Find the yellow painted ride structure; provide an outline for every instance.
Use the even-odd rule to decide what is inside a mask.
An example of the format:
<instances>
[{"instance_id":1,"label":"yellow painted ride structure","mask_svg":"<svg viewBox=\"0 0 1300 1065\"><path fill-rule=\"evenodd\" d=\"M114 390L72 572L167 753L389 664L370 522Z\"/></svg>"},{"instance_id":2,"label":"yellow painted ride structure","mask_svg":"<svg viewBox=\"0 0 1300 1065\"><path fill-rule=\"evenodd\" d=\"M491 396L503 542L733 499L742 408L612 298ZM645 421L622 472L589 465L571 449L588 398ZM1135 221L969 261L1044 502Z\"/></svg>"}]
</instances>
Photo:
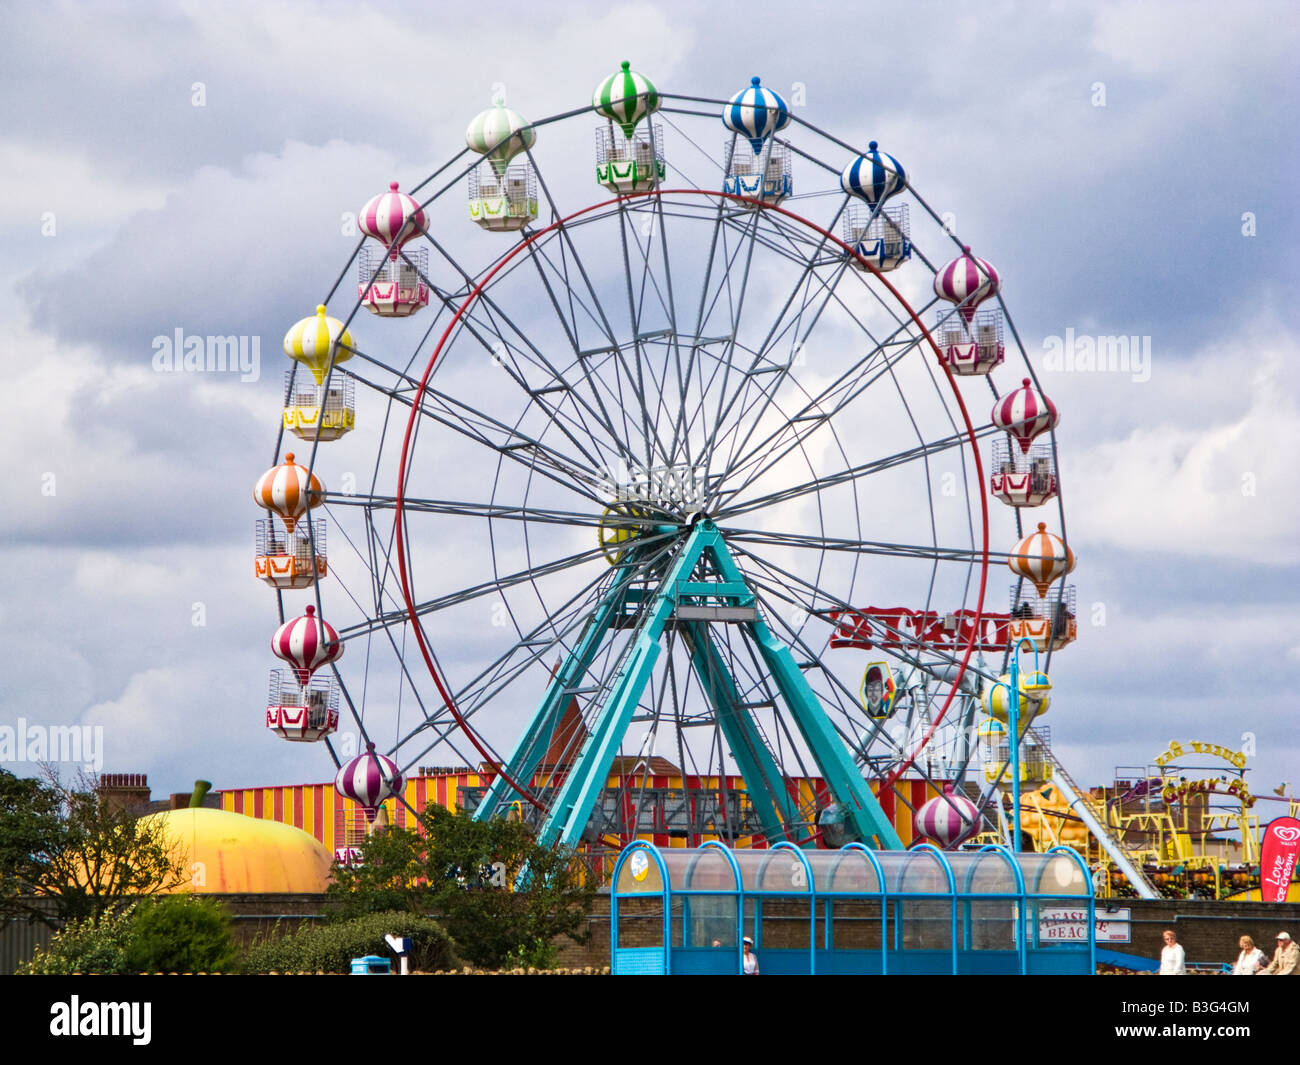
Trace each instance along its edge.
<instances>
[{"instance_id":1,"label":"yellow painted ride structure","mask_svg":"<svg viewBox=\"0 0 1300 1065\"><path fill-rule=\"evenodd\" d=\"M1063 844L1077 850L1093 866L1098 897L1131 896L1135 889L1113 856L1117 849L1159 895L1168 897L1245 898L1258 884L1260 821L1253 809L1256 802L1245 781L1246 755L1209 742L1173 742L1149 766L1117 768L1113 785L1081 792L1072 803L1065 790L1050 781L1053 760L1048 749L1042 762L1048 767L1042 786L1021 796L1021 827L1038 852ZM985 777L992 782L999 770L1005 775L1005 744L996 721L989 721L980 731L990 742L1001 741L1000 758L986 756ZM1085 822L1085 815L1108 837L1104 842ZM1010 809L1002 809L999 815L1009 821ZM1041 736L1042 730L1031 730L1030 737Z\"/></svg>"}]
</instances>

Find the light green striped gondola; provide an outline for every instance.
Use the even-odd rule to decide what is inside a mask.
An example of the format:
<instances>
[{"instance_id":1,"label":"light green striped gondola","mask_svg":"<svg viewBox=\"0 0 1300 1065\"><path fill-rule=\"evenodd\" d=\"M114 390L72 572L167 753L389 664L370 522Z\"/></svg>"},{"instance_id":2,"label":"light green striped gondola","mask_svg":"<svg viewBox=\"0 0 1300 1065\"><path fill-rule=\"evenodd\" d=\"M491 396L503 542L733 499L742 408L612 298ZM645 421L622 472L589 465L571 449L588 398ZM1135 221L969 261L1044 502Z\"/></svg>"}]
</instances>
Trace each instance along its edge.
<instances>
[{"instance_id":1,"label":"light green striped gondola","mask_svg":"<svg viewBox=\"0 0 1300 1065\"><path fill-rule=\"evenodd\" d=\"M466 143L474 151L482 155L487 159L498 176L503 175L513 157L532 148L536 140L535 130L521 115L505 106L499 99L494 105L478 114L469 125L466 132Z\"/></svg>"}]
</instances>

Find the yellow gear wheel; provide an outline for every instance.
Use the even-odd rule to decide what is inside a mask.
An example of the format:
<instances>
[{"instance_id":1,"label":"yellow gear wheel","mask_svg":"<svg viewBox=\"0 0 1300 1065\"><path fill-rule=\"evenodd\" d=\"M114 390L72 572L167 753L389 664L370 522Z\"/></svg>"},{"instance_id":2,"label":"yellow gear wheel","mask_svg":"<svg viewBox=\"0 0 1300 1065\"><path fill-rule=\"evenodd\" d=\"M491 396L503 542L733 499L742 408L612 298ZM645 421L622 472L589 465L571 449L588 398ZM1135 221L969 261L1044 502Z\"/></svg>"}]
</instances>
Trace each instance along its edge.
<instances>
[{"instance_id":1,"label":"yellow gear wheel","mask_svg":"<svg viewBox=\"0 0 1300 1065\"><path fill-rule=\"evenodd\" d=\"M614 567L620 564L630 542L642 535L644 520L649 516L644 509L633 504L620 502L605 507L598 530L599 544L609 564Z\"/></svg>"}]
</instances>

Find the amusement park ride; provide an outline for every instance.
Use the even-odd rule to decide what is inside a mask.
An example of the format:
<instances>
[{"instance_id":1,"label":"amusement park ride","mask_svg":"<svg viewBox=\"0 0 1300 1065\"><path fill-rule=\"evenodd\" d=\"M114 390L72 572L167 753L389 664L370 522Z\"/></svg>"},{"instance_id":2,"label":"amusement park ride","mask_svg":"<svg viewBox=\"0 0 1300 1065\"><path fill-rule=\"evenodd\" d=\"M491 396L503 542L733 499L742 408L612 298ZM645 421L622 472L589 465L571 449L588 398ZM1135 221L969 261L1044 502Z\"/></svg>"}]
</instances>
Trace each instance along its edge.
<instances>
[{"instance_id":1,"label":"amusement park ride","mask_svg":"<svg viewBox=\"0 0 1300 1065\"><path fill-rule=\"evenodd\" d=\"M361 240L324 303L288 331L283 413L272 466L257 483L256 575L275 587L280 620L271 648L291 668L273 673L265 726L283 739L323 743L338 767L336 788L372 818L417 766L433 761L478 765L483 785L458 797L477 817L522 816L546 843L609 849L658 834L683 847L714 839L736 846L904 846L898 827L945 848L988 831L1011 843L1002 793L1049 782L1138 891L1151 889L1114 832L1061 773L1035 720L1047 707L1051 657L1077 637L1052 403L1042 392L1003 299L1001 274L944 226L899 160L871 141L862 153L803 119L758 79L728 100L663 94L625 62L583 108L530 123L498 99L468 125L467 146L406 192L395 181L360 210ZM1041 790L1020 806L1031 837L1069 843ZM1002 564L1014 575L1004 614L988 582ZM594 187L574 163L596 126ZM1036 658L1011 680L1013 647ZM340 744L341 709L361 743Z\"/></svg>"}]
</instances>

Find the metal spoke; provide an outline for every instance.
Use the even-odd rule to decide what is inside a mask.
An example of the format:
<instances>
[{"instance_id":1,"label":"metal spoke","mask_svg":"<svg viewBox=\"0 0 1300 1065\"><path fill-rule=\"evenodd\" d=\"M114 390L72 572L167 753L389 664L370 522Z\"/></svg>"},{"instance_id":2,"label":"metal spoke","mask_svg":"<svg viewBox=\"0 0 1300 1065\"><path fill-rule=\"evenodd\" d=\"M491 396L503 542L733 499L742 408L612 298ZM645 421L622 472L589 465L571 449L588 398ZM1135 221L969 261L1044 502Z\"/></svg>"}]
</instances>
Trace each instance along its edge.
<instances>
[{"instance_id":1,"label":"metal spoke","mask_svg":"<svg viewBox=\"0 0 1300 1065\"><path fill-rule=\"evenodd\" d=\"M969 444L969 434L962 432L879 459L855 465L837 473L814 479L727 507L720 508L714 516L720 521L728 521L743 514L752 513L778 503L786 502L825 490L833 486L850 483L870 474L880 472ZM989 426L975 432L976 438L981 439L995 435L998 431L995 427Z\"/></svg>"}]
</instances>

